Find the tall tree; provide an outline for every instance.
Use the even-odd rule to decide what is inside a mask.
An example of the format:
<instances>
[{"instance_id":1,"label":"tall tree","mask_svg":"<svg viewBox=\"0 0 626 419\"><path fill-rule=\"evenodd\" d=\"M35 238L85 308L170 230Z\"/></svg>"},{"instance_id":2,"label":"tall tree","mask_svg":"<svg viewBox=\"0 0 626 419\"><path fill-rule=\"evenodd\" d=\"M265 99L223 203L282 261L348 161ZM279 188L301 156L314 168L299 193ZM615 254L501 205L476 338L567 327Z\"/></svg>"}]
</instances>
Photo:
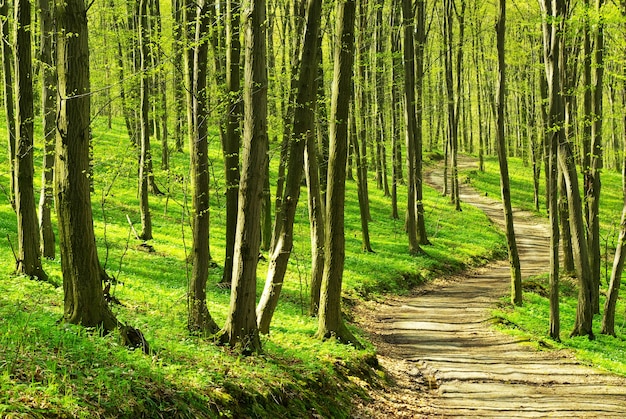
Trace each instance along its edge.
<instances>
[{"instance_id":1,"label":"tall tree","mask_svg":"<svg viewBox=\"0 0 626 419\"><path fill-rule=\"evenodd\" d=\"M461 11L456 13L459 18L460 25L459 26L460 38L457 46L456 69L456 83L455 85L454 66L453 18L456 10L456 6L453 0L445 0L444 5L443 28L443 47L445 70L445 82L447 97L448 118L447 147L451 172L451 180L450 197L452 202L457 210L461 210L458 186L458 168L457 163L458 141L458 133L460 102L459 98L461 82L460 78L462 66L462 46L463 20L465 5L465 0L461 1Z\"/></svg>"},{"instance_id":2,"label":"tall tree","mask_svg":"<svg viewBox=\"0 0 626 419\"><path fill-rule=\"evenodd\" d=\"M241 43L240 38L240 5L232 0L227 0L226 7L226 64L227 116L226 129L222 145L226 177L226 232L225 255L222 283L230 283L232 277L235 236L237 224L238 192L240 175L239 168L239 151L241 139L240 130L241 115L240 56Z\"/></svg>"},{"instance_id":3,"label":"tall tree","mask_svg":"<svg viewBox=\"0 0 626 419\"><path fill-rule=\"evenodd\" d=\"M208 44L204 37L210 27L210 18L208 12L209 3L205 0L201 0L196 7L195 30L195 40L193 50L192 110L193 120L192 132L193 140L190 145L193 209L193 244L191 257L192 265L192 275L189 286L188 305L188 327L190 331L204 334L217 332L219 328L209 313L206 302L206 286L210 261L208 240L209 236L209 184L210 180L208 158L208 111L207 82Z\"/></svg>"},{"instance_id":4,"label":"tall tree","mask_svg":"<svg viewBox=\"0 0 626 419\"><path fill-rule=\"evenodd\" d=\"M289 158L283 199L279 216L282 220L276 237L271 240L274 244L269 265L264 289L257 308L257 316L260 333L269 333L269 326L279 298L293 244L293 227L299 200L304 163L304 154L307 143L315 134L314 116L316 105L316 82L318 61L317 57L322 5L322 0L311 0L307 1L304 41L301 49L293 129L293 137L290 143Z\"/></svg>"},{"instance_id":5,"label":"tall tree","mask_svg":"<svg viewBox=\"0 0 626 419\"><path fill-rule=\"evenodd\" d=\"M53 192L53 174L55 138L56 95L54 89L56 82L56 74L53 59L53 24L50 0L39 0L40 42L39 46L41 81L41 94L42 124L44 143L43 170L39 206L39 220L41 256L54 260L55 254L55 236L52 224L52 208L54 199Z\"/></svg>"},{"instance_id":6,"label":"tall tree","mask_svg":"<svg viewBox=\"0 0 626 419\"><path fill-rule=\"evenodd\" d=\"M12 63L14 60L14 55L12 50L9 32L9 15L10 11L9 4L9 0L0 0L0 25L2 40L1 39L2 62L4 87L3 92L6 121L8 150L10 165L10 185L9 196L12 206L15 206L15 199L14 195L15 187L15 149L16 145L15 132L15 116L14 112L15 108L13 97L13 72Z\"/></svg>"},{"instance_id":7,"label":"tall tree","mask_svg":"<svg viewBox=\"0 0 626 419\"><path fill-rule=\"evenodd\" d=\"M417 172L416 166L417 162L416 150L417 146L417 115L415 95L415 62L414 39L414 28L415 23L412 4L412 0L402 0L402 7L404 42L403 48L404 66L404 91L405 113L405 129L407 164L407 183L408 181L406 226L409 242L409 253L416 254L423 252L420 247L417 225L417 216L416 214L417 204L416 200Z\"/></svg>"},{"instance_id":8,"label":"tall tree","mask_svg":"<svg viewBox=\"0 0 626 419\"><path fill-rule=\"evenodd\" d=\"M267 82L265 23L265 0L246 0L247 12L245 22L245 80L243 97L244 101L244 140L241 179L239 193L239 206L234 258L234 264L229 312L221 337L222 342L238 348L244 353L259 352L261 348L255 309L256 295L256 275L260 243L260 226L259 222L262 203L259 199L263 187L268 144L267 131Z\"/></svg>"},{"instance_id":9,"label":"tall tree","mask_svg":"<svg viewBox=\"0 0 626 419\"><path fill-rule=\"evenodd\" d=\"M429 245L425 223L423 197L423 175L422 171L423 149L423 130L424 74L424 67L425 51L427 39L425 0L417 0L416 5L416 38L415 59L415 107L416 111L415 126L415 203L416 207L415 211L417 234L420 245Z\"/></svg>"},{"instance_id":10,"label":"tall tree","mask_svg":"<svg viewBox=\"0 0 626 419\"><path fill-rule=\"evenodd\" d=\"M141 240L148 240L152 239L152 224L149 203L149 178L151 173L150 138L150 121L149 117L150 99L150 82L148 72L149 64L149 52L148 45L149 41L148 18L148 0L140 0L139 6L138 43L138 53L140 61L140 143L138 188L140 203L141 226L142 228L140 235Z\"/></svg>"},{"instance_id":11,"label":"tall tree","mask_svg":"<svg viewBox=\"0 0 626 419\"><path fill-rule=\"evenodd\" d=\"M595 0L595 9L599 20L596 26L594 43L595 57L594 69L595 75L595 84L593 88L593 114L591 130L591 147L590 164L585 185L585 198L587 206L587 239L590 259L591 279L591 293L593 313L599 313L599 297L601 262L600 223L599 212L601 188L601 173L603 166L603 113L604 53L604 25L601 8L605 0Z\"/></svg>"},{"instance_id":12,"label":"tall tree","mask_svg":"<svg viewBox=\"0 0 626 419\"><path fill-rule=\"evenodd\" d=\"M615 336L615 314L618 296L622 280L622 276L626 254L626 153L622 153L622 185L623 205L618 242L616 250L605 302L602 322L601 333ZM622 17L626 17L626 0L621 0L619 5ZM626 151L626 115L624 115L623 134L623 147ZM625 66L622 71L622 89L626 92L626 68ZM626 107L626 94L622 94L622 105ZM626 51L623 58L626 59Z\"/></svg>"},{"instance_id":13,"label":"tall tree","mask_svg":"<svg viewBox=\"0 0 626 419\"><path fill-rule=\"evenodd\" d=\"M384 196L390 196L389 184L387 173L387 159L386 142L387 132L386 125L385 70L384 62L385 46L385 28L383 24L383 11L385 4L385 0L378 0L375 9L376 17L375 26L375 83L376 85L374 102L375 106L375 136L378 159L381 161L380 170L382 177L378 179L384 191Z\"/></svg>"},{"instance_id":14,"label":"tall tree","mask_svg":"<svg viewBox=\"0 0 626 419\"><path fill-rule=\"evenodd\" d=\"M102 285L104 273L99 263L96 246L92 215L89 177L90 109L89 47L86 10L83 0L67 0L56 3L55 18L57 24L56 63L58 77L55 170L55 195L59 229L59 240L64 292L64 320L70 323L93 327L100 327L107 332L118 327L118 322L104 299Z\"/></svg>"},{"instance_id":15,"label":"tall tree","mask_svg":"<svg viewBox=\"0 0 626 419\"><path fill-rule=\"evenodd\" d=\"M15 87L14 92L16 97L15 124L16 133L15 160L15 207L17 216L18 250L17 272L46 281L47 277L41 265L39 232L35 201L33 180L34 176L34 128L32 55L31 34L32 23L31 18L31 3L27 0L17 0L14 8L15 26Z\"/></svg>"},{"instance_id":16,"label":"tall tree","mask_svg":"<svg viewBox=\"0 0 626 419\"><path fill-rule=\"evenodd\" d=\"M521 306L522 302L522 283L519 256L514 229L507 155L505 136L505 106L506 76L505 53L506 13L506 0L500 0L499 5L499 13L496 26L498 58L498 66L499 80L496 105L497 111L497 147L500 173L501 195L503 204L509 260L511 271L511 302L515 305Z\"/></svg>"},{"instance_id":17,"label":"tall tree","mask_svg":"<svg viewBox=\"0 0 626 419\"><path fill-rule=\"evenodd\" d=\"M543 16L544 57L549 105L546 128L549 146L547 155L549 160L548 180L547 185L549 204L551 232L550 245L551 249L550 258L550 336L556 340L560 340L559 284L559 231L557 201L558 194L557 185L559 174L557 156L560 144L565 141L564 123L565 119L565 112L563 100L561 94L562 68L564 67L563 38L564 22L567 10L567 4L565 0L541 0L541 5Z\"/></svg>"},{"instance_id":18,"label":"tall tree","mask_svg":"<svg viewBox=\"0 0 626 419\"><path fill-rule=\"evenodd\" d=\"M326 226L326 248L324 269L319 311L319 322L317 336L321 338L335 337L340 341L346 343L358 343L343 321L341 310L341 293L345 255L344 216L346 164L348 145L348 113L352 87L352 75L354 60L354 40L355 0L339 0L336 7L336 39L334 49L334 73L331 102L330 125L330 148L329 152Z\"/></svg>"}]
</instances>

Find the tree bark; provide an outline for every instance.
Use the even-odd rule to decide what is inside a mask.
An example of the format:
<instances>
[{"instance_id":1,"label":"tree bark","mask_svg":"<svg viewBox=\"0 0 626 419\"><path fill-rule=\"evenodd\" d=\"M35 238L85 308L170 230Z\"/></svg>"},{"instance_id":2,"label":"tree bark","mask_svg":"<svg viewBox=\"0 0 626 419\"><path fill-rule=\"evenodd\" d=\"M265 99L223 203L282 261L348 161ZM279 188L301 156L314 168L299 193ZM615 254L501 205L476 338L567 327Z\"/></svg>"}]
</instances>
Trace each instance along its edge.
<instances>
[{"instance_id":1,"label":"tree bark","mask_svg":"<svg viewBox=\"0 0 626 419\"><path fill-rule=\"evenodd\" d=\"M622 183L623 205L620 227L620 232L612 269L611 276L606 297L602 322L601 333L615 336L615 332L614 328L616 307L622 280L621 281L626 255L626 153L622 153ZM622 87L624 91L622 97L622 105L626 107L626 77L622 78ZM626 0L620 0L620 10L622 17L626 17ZM626 116L624 116L623 147L626 151ZM623 68L622 75L626 76L626 68Z\"/></svg>"},{"instance_id":2,"label":"tree bark","mask_svg":"<svg viewBox=\"0 0 626 419\"><path fill-rule=\"evenodd\" d=\"M52 54L53 27L52 12L50 6L50 0L38 0L41 30L40 38L41 84L41 95L42 119L44 143L44 150L42 180L39 207L40 252L44 258L55 259L55 236L52 224L52 208L54 200L53 189L53 175L55 140L56 94L55 90L56 76Z\"/></svg>"},{"instance_id":3,"label":"tree bark","mask_svg":"<svg viewBox=\"0 0 626 419\"><path fill-rule=\"evenodd\" d=\"M206 298L206 286L210 260L208 239L209 235L209 186L210 180L208 158L208 124L207 115L208 111L207 82L208 48L207 41L202 39L210 27L210 18L207 10L210 6L206 0L201 0L197 5L197 12L195 22L195 41L193 51L193 82L192 86L193 106L192 112L193 118L193 140L190 145L192 186L193 190L192 195L194 212L193 221L193 244L191 257L192 263L192 277L189 285L188 302L188 328L192 333L209 334L217 332L219 328L211 316L207 307Z\"/></svg>"},{"instance_id":4,"label":"tree bark","mask_svg":"<svg viewBox=\"0 0 626 419\"><path fill-rule=\"evenodd\" d=\"M140 204L141 230L140 237L143 241L152 239L152 227L149 203L149 178L151 171L149 166L150 154L149 100L150 96L150 85L147 73L149 61L148 46L149 38L148 29L147 4L148 0L140 0L138 35L139 42L140 68L141 73L140 80L140 143L139 166L139 194Z\"/></svg>"},{"instance_id":5,"label":"tree bark","mask_svg":"<svg viewBox=\"0 0 626 419\"><path fill-rule=\"evenodd\" d=\"M316 82L318 60L317 57L322 5L322 0L308 0L306 11L306 24L303 45L301 51L299 71L297 82L297 92L294 113L293 135L290 145L289 156L285 186L279 217L282 221L276 235L272 240L274 244L269 265L264 289L257 307L257 315L259 331L265 334L269 333L269 328L281 291L293 245L293 227L295 219L297 206L299 200L304 163L304 154L307 143L315 134L314 118L315 114L317 89Z\"/></svg>"},{"instance_id":6,"label":"tree bark","mask_svg":"<svg viewBox=\"0 0 626 419\"><path fill-rule=\"evenodd\" d=\"M417 196L416 189L418 183L417 178L417 136L416 132L418 128L415 92L415 67L414 34L415 22L411 0L402 0L402 9L404 41L403 46L404 70L405 135L406 141L407 173L408 188L407 193L407 205L406 226L409 243L409 254L422 254L417 226L417 204L416 200Z\"/></svg>"},{"instance_id":7,"label":"tree bark","mask_svg":"<svg viewBox=\"0 0 626 419\"><path fill-rule=\"evenodd\" d=\"M224 268L221 282L230 284L232 276L235 236L237 224L237 214L240 172L239 171L239 149L241 141L240 129L241 121L241 112L240 59L241 44L240 39L240 6L232 0L227 0L226 32L227 58L226 66L227 112L226 130L222 146L223 150L226 179L226 236Z\"/></svg>"},{"instance_id":8,"label":"tree bark","mask_svg":"<svg viewBox=\"0 0 626 419\"><path fill-rule=\"evenodd\" d=\"M55 15L57 26L57 49L56 62L58 78L55 171L55 195L59 229L59 242L64 292L64 321L89 327L100 327L105 331L114 330L119 324L104 299L102 287L103 271L99 264L93 226L89 178L90 110L89 53L86 9L83 0L67 0L56 4Z\"/></svg>"},{"instance_id":9,"label":"tree bark","mask_svg":"<svg viewBox=\"0 0 626 419\"><path fill-rule=\"evenodd\" d=\"M13 98L13 72L12 63L14 60L14 56L11 45L9 33L9 4L8 0L2 0L0 4L0 14L1 20L0 25L2 39L1 44L4 88L3 93L7 132L7 137L10 171L10 183L9 198L12 206L15 208L15 154L16 143L15 120L15 106Z\"/></svg>"},{"instance_id":10,"label":"tree bark","mask_svg":"<svg viewBox=\"0 0 626 419\"><path fill-rule=\"evenodd\" d=\"M603 146L602 142L603 128L603 104L604 54L604 25L601 8L605 0L596 0L595 8L600 20L597 24L594 43L595 54L595 85L593 89L593 115L591 152L589 172L585 190L588 214L587 215L587 237L589 253L592 284L591 288L592 310L595 315L600 313L600 303L599 299L601 267L600 236L600 224L599 211L601 191L601 172L603 168Z\"/></svg>"},{"instance_id":11,"label":"tree bark","mask_svg":"<svg viewBox=\"0 0 626 419\"><path fill-rule=\"evenodd\" d=\"M264 169L267 157L267 81L265 27L265 0L247 0L246 4L245 59L244 110L244 142L242 164L242 174L239 193L239 207L235 246L233 275L229 313L220 340L245 353L261 352L261 347L255 310L256 290L256 275L260 242L260 226L259 222L262 203L260 199L264 181Z\"/></svg>"},{"instance_id":12,"label":"tree bark","mask_svg":"<svg viewBox=\"0 0 626 419\"><path fill-rule=\"evenodd\" d=\"M336 38L334 58L334 73L331 103L330 126L330 148L329 153L326 228L326 251L319 312L319 320L317 336L322 339L334 337L343 343L359 344L344 323L341 312L341 293L345 255L344 218L345 192L345 174L348 144L348 113L352 87L352 76L354 60L354 40L355 0L337 1L336 12Z\"/></svg>"},{"instance_id":13,"label":"tree bark","mask_svg":"<svg viewBox=\"0 0 626 419\"><path fill-rule=\"evenodd\" d=\"M16 120L15 125L16 133L15 160L15 204L17 219L18 245L18 258L16 272L43 280L49 279L41 266L39 232L35 201L33 180L34 176L34 122L32 73L31 18L31 5L29 0L18 0L15 4L14 16L15 28L15 90Z\"/></svg>"},{"instance_id":14,"label":"tree bark","mask_svg":"<svg viewBox=\"0 0 626 419\"><path fill-rule=\"evenodd\" d=\"M423 198L423 175L422 171L423 149L423 125L424 57L427 40L425 0L417 0L416 5L416 23L417 27L415 55L415 86L416 90L415 103L416 110L415 143L415 203L416 207L415 211L417 232L418 240L420 245L430 245L427 235L425 221Z\"/></svg>"},{"instance_id":15,"label":"tree bark","mask_svg":"<svg viewBox=\"0 0 626 419\"><path fill-rule=\"evenodd\" d=\"M517 306L522 306L522 282L519 256L514 228L514 224L511 200L511 196L505 135L505 106L506 76L505 53L506 11L506 0L499 0L499 13L496 28L498 59L499 81L497 96L497 146L500 173L501 195L503 204L509 260L511 272L511 303Z\"/></svg>"},{"instance_id":16,"label":"tree bark","mask_svg":"<svg viewBox=\"0 0 626 419\"><path fill-rule=\"evenodd\" d=\"M567 9L565 0L542 0L541 5L543 15L544 55L544 60L546 76L545 91L549 101L549 110L546 116L547 155L549 163L549 170L546 170L547 184L551 231L550 246L550 328L549 333L552 338L558 341L560 340L559 281L559 231L557 201L557 182L559 174L557 156L560 144L566 141L564 133L565 111L561 94L562 70L564 66L563 33L564 21Z\"/></svg>"}]
</instances>

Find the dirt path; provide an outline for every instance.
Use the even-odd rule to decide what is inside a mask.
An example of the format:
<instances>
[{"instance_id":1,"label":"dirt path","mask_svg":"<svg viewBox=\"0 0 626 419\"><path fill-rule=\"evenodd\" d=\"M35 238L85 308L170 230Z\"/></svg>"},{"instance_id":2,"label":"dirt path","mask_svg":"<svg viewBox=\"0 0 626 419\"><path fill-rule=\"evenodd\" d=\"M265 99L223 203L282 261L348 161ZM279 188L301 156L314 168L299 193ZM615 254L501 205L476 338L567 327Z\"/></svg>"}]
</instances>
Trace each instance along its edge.
<instances>
[{"instance_id":1,"label":"dirt path","mask_svg":"<svg viewBox=\"0 0 626 419\"><path fill-rule=\"evenodd\" d=\"M490 326L490 309L498 302L500 297L508 294L510 278L508 264L498 262L460 277L441 280L415 291L414 295L373 305L359 313L364 327L369 330L378 349L380 362L394 379L395 385L392 389L372 390L373 402L356 408L354 417L404 418L423 417L583 417L626 418L626 379L580 365L565 352L536 350L527 343L493 330ZM546 271L549 267L548 228L546 222L518 210L514 215L523 277ZM500 202L478 194L464 184L460 191L463 205L471 204L481 209L496 223L503 224ZM439 188L442 183L439 173L434 172L426 180ZM473 163L463 160L464 165Z\"/></svg>"}]
</instances>

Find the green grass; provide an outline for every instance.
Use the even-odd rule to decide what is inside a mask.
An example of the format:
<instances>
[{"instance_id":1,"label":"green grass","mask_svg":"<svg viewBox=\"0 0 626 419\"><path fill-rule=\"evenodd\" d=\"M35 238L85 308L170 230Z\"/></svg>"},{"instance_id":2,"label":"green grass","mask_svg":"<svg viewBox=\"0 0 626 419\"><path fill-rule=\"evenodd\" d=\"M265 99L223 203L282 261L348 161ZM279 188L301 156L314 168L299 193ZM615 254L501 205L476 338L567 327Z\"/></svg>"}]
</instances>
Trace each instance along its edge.
<instances>
[{"instance_id":1,"label":"green grass","mask_svg":"<svg viewBox=\"0 0 626 419\"><path fill-rule=\"evenodd\" d=\"M556 348L567 348L573 350L581 361L626 376L626 305L623 300L626 290L626 282L622 276L621 298L618 302L615 322L617 338L600 335L601 315L594 316L594 332L596 339L591 341L585 337L570 338L569 333L573 329L577 303L577 281L568 277L560 280L560 298L561 336L562 343L549 343ZM547 334L549 329L549 302L547 298L548 276L544 275L525 280L524 306L514 309L508 305L504 305L495 312L496 316L505 319L504 324L514 325L509 330L532 338L537 341L548 340ZM612 264L622 207L622 185L621 177L618 173L607 170L602 173L602 192L600 209L602 254L602 286L600 307L604 308L604 298ZM520 159L510 158L509 165L512 183L512 202L514 207L533 210L532 168L524 165ZM493 196L499 196L499 179L498 164L496 158L487 158L485 164L485 172L472 171L463 174L470 177L473 186ZM545 216L545 201L542 197L541 205L543 210L540 215ZM541 197L544 191L542 183Z\"/></svg>"},{"instance_id":2,"label":"green grass","mask_svg":"<svg viewBox=\"0 0 626 419\"><path fill-rule=\"evenodd\" d=\"M187 204L189 155L173 153L170 172L160 171L160 152L153 143L155 177L165 196L149 197L153 221L155 253L146 253L130 232L127 216L139 227L135 150L129 144L122 121L117 120L110 130L100 118L94 121L94 175L93 212L100 260L119 282L111 291L124 305L112 307L119 319L142 330L155 353L149 356L123 348L114 334L105 337L61 322L63 303L62 289L13 275L14 260L7 240L0 240L0 415L26 415L30 417L221 417L304 417L316 414L326 417L347 417L354 394L364 397L363 382L380 383L384 376L376 367L375 350L360 330L352 328L366 348L360 349L314 338L318 321L306 315L309 293L310 247L305 188L302 195L295 232L294 249L279 306L273 321L270 335L262 338L264 354L245 358L212 342L188 335L186 328L186 291L190 273L186 260L191 239ZM346 209L346 261L344 285L346 299L385 298L385 293L402 293L423 280L504 255L503 237L481 213L467 206L458 214L438 192L425 188L426 225L433 245L425 247L426 255L410 257L402 220L392 220L390 200L371 186L371 239L375 254L362 253L356 184L348 181ZM210 143L213 174L211 188L211 254L217 265L210 273L207 302L212 315L220 325L226 320L230 292L215 286L220 279L223 257L225 206L222 163L218 137L214 133ZM0 235L16 242L15 217L5 195L0 198ZM44 267L53 280L62 283L59 260L44 261ZM0 185L8 190L8 163L4 155L0 157ZM268 262L259 263L258 292L262 289ZM276 176L276 161L272 160L272 189ZM405 202L405 187L401 188L400 204ZM37 174L42 155L37 149ZM274 156L279 144L272 143Z\"/></svg>"}]
</instances>

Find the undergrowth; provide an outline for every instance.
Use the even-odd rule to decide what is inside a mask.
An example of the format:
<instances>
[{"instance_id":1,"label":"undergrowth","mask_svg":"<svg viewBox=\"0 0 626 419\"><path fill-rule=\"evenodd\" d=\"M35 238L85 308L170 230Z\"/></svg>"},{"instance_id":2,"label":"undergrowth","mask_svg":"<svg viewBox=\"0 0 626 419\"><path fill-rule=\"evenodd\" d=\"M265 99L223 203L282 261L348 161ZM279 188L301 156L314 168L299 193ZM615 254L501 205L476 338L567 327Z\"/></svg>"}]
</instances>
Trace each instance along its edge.
<instances>
[{"instance_id":1,"label":"undergrowth","mask_svg":"<svg viewBox=\"0 0 626 419\"><path fill-rule=\"evenodd\" d=\"M362 332L353 328L365 349L314 339L318 320L308 316L310 253L309 228L304 187L298 212L293 253L280 302L272 324L271 334L262 338L264 353L246 358L203 339L189 335L186 328L186 292L191 268L187 264L191 235L189 220L189 154L172 153L170 171L160 170L160 153L153 144L155 178L164 195L149 197L155 238L149 242L155 252L147 252L143 243L134 238L129 223L139 224L139 205L137 197L137 151L129 141L122 120L115 120L110 130L104 120L96 119L93 126L94 169L92 201L99 256L108 273L117 279L110 292L122 303L112 307L120 321L141 329L154 352L150 356L124 348L115 334L102 337L98 332L62 323L63 289L12 274L15 264L9 243L16 240L15 216L5 195L0 201L0 236L9 240L0 241L0 416L17 417L302 417L315 416L339 418L348 416L354 397L366 397L365 389L384 383L384 374L378 369L375 351ZM358 202L355 182L348 181L346 208L346 260L344 280L345 301L357 302L364 298L385 298L385 293L402 293L426 279L504 255L503 237L480 212L468 207L458 213L439 192L425 187L426 223L432 246L424 246L425 254L415 257L409 255L403 220L392 220L390 199L373 186L371 190L371 239L375 253L362 253ZM210 273L207 301L212 315L220 325L226 320L230 291L217 286L222 274L225 210L223 167L217 132L211 137L211 254L215 264ZM44 260L44 268L53 280L62 284L60 260ZM2 155L0 181L3 190L8 190L8 161ZM268 261L259 264L258 291L262 288ZM272 160L272 194L275 187L277 157ZM400 186L399 206L406 202L406 187ZM36 172L40 174L41 149L36 149ZM271 155L277 156L279 144L273 141Z\"/></svg>"}]
</instances>

